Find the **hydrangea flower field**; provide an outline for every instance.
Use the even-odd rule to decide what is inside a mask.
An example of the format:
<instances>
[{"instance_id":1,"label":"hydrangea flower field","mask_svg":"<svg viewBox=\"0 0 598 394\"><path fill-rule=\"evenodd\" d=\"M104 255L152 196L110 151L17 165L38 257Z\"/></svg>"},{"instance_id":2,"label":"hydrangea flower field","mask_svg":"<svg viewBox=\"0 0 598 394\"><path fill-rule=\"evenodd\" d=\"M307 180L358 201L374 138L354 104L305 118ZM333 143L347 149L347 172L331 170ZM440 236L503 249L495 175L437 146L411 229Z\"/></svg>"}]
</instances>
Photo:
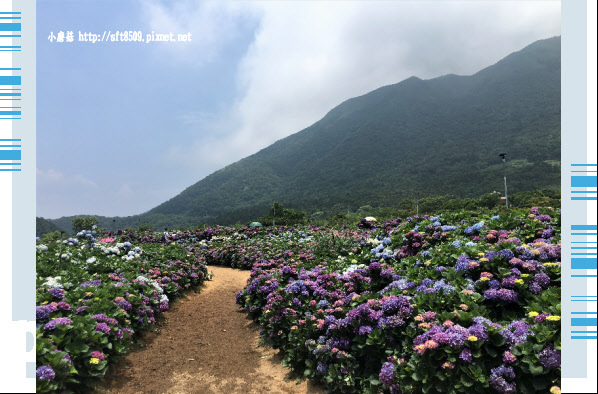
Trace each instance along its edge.
<instances>
[{"instance_id":1,"label":"hydrangea flower field","mask_svg":"<svg viewBox=\"0 0 598 394\"><path fill-rule=\"evenodd\" d=\"M239 291L236 302L261 326L262 341L280 350L285 365L301 375L322 383L330 392L354 393L429 393L439 392L560 393L560 212L551 208L534 208L530 210L513 210L496 215L462 211L376 223L363 219L356 228L330 227L229 228L219 227L175 233L171 244L161 244L160 234L129 231L105 234L99 241L82 234L59 245L38 245L37 339L38 392L65 389L103 375L109 362L127 351L134 335L153 325L155 317L186 289L195 287L208 277L207 266L220 265L252 270L247 286Z\"/></svg>"},{"instance_id":2,"label":"hydrangea flower field","mask_svg":"<svg viewBox=\"0 0 598 394\"><path fill-rule=\"evenodd\" d=\"M55 245L37 244L37 303L36 310L37 332L37 392L56 392L93 384L96 378L104 376L109 362L128 351L135 335L154 326L157 315L169 308L169 303L188 289L194 289L209 277L206 265L193 253L183 247L176 245L145 244L133 247L130 242L115 243L113 238L105 238L96 243L84 237L71 238Z\"/></svg>"}]
</instances>

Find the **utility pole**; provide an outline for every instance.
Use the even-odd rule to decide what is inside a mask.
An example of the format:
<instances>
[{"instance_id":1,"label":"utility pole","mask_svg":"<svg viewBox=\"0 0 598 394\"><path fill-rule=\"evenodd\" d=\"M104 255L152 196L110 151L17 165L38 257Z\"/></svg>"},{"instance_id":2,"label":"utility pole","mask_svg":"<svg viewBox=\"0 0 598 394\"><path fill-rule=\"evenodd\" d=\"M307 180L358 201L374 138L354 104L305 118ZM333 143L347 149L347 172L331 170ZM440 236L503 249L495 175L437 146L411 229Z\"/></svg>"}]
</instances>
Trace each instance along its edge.
<instances>
[{"instance_id":1,"label":"utility pole","mask_svg":"<svg viewBox=\"0 0 598 394\"><path fill-rule=\"evenodd\" d=\"M65 232L61 230L60 232L60 236L59 253L59 262L58 267L59 271L61 269L62 251L62 238L64 233Z\"/></svg>"},{"instance_id":2,"label":"utility pole","mask_svg":"<svg viewBox=\"0 0 598 394\"><path fill-rule=\"evenodd\" d=\"M347 204L347 219L349 216L349 201ZM347 201L349 198L349 193L347 193Z\"/></svg>"},{"instance_id":3,"label":"utility pole","mask_svg":"<svg viewBox=\"0 0 598 394\"><path fill-rule=\"evenodd\" d=\"M275 227L275 203L273 206L273 227Z\"/></svg>"},{"instance_id":4,"label":"utility pole","mask_svg":"<svg viewBox=\"0 0 598 394\"><path fill-rule=\"evenodd\" d=\"M498 155L502 158L504 174L505 199L506 207L508 210L508 200L507 187L506 168L506 153L502 153Z\"/></svg>"},{"instance_id":5,"label":"utility pole","mask_svg":"<svg viewBox=\"0 0 598 394\"><path fill-rule=\"evenodd\" d=\"M416 215L419 216L419 193L417 193L416 198L416 213L417 211Z\"/></svg>"}]
</instances>

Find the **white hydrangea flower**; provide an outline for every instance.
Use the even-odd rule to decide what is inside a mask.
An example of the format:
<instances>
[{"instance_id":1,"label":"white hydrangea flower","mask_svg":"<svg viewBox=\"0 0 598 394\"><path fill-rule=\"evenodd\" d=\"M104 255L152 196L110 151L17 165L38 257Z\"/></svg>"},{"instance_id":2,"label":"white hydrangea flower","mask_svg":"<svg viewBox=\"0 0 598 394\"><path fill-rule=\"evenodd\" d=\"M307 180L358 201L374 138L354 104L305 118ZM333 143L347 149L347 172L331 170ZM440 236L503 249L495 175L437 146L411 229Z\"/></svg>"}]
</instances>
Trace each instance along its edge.
<instances>
[{"instance_id":1,"label":"white hydrangea flower","mask_svg":"<svg viewBox=\"0 0 598 394\"><path fill-rule=\"evenodd\" d=\"M46 286L50 288L63 288L63 286L60 282L61 280L61 276L56 276L58 277L49 277L45 278L46 280L47 281L43 283L42 286Z\"/></svg>"},{"instance_id":2,"label":"white hydrangea flower","mask_svg":"<svg viewBox=\"0 0 598 394\"><path fill-rule=\"evenodd\" d=\"M137 280L145 283L152 286L153 287L159 292L157 293L163 294L163 290L155 280L154 280L141 275L136 278Z\"/></svg>"}]
</instances>

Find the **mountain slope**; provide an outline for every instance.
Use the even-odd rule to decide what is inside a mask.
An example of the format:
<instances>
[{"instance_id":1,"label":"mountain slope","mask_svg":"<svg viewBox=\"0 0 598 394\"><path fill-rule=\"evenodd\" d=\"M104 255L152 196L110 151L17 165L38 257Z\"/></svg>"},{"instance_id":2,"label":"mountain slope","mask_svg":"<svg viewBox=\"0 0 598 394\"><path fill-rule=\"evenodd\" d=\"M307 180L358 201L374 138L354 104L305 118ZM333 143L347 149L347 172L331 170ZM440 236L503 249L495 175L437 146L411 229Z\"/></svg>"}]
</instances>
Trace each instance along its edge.
<instances>
[{"instance_id":1,"label":"mountain slope","mask_svg":"<svg viewBox=\"0 0 598 394\"><path fill-rule=\"evenodd\" d=\"M549 187L560 187L560 36L538 41L471 76L448 75L428 80L413 77L343 102L314 124L208 176L167 201L144 214L122 218L100 218L101 227L118 228L148 223L157 228L170 227L170 223L214 223L225 224L249 221L264 214L275 200L287 207L309 211L324 210L335 213L364 206L397 206L401 200L449 194L461 197L476 197L495 190L503 192L504 167L498 153L507 152L506 169L510 193ZM53 221L67 228L71 218L61 218Z\"/></svg>"},{"instance_id":2,"label":"mountain slope","mask_svg":"<svg viewBox=\"0 0 598 394\"><path fill-rule=\"evenodd\" d=\"M41 217L36 217L36 237L41 237L46 234L57 231L64 231L62 228L52 221Z\"/></svg>"},{"instance_id":3,"label":"mountain slope","mask_svg":"<svg viewBox=\"0 0 598 394\"><path fill-rule=\"evenodd\" d=\"M363 96L347 100L310 127L277 142L255 154L223 168L193 185L177 196L151 210L149 214L181 214L201 219L233 221L252 219L275 200L296 208L327 208L337 204L350 205L356 208L361 205L393 205L398 199L427 195L450 194L465 197L502 189L503 168L498 153L507 152L509 186L513 192L560 184L560 36L536 42L472 76L449 75L429 80L413 77L396 84L380 88Z\"/></svg>"}]
</instances>

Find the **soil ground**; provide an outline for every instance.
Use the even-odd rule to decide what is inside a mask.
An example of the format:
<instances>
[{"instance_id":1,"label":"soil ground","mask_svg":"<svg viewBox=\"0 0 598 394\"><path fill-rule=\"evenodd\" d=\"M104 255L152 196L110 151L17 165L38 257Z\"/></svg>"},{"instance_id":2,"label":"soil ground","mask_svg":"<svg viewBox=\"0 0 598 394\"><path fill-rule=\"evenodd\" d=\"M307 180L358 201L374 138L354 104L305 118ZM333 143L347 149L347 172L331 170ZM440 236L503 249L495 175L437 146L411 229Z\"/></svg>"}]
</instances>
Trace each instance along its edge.
<instances>
[{"instance_id":1,"label":"soil ground","mask_svg":"<svg viewBox=\"0 0 598 394\"><path fill-rule=\"evenodd\" d=\"M304 380L299 385L282 363L277 351L266 347L259 347L259 326L251 321L235 302L236 293L245 286L250 272L223 267L211 266L208 270L214 273L213 279L205 283L200 293L191 293L172 305L170 311L163 313L167 320L159 329L144 336L141 341L142 346L128 354L119 362L111 367L104 380L95 388L95 393L245 393L325 393L323 389Z\"/></svg>"}]
</instances>

